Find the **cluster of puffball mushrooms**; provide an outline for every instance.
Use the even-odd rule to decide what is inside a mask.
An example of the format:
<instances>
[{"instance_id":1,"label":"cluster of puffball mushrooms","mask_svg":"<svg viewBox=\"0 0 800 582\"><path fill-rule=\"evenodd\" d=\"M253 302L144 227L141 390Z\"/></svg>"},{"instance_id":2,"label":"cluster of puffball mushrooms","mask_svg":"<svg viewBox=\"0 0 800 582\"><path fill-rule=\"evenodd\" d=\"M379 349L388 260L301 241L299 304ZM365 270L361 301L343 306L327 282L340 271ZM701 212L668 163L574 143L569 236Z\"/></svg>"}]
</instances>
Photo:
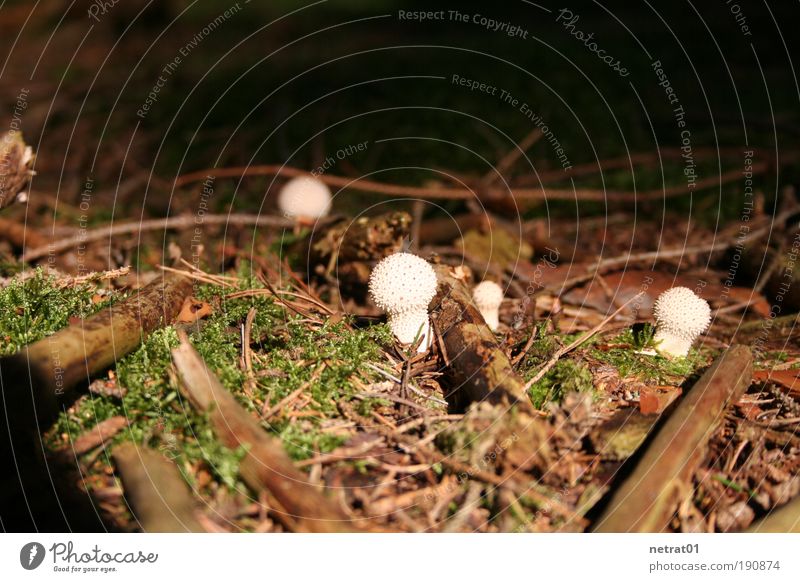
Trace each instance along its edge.
<instances>
[{"instance_id":1,"label":"cluster of puffball mushrooms","mask_svg":"<svg viewBox=\"0 0 800 582\"><path fill-rule=\"evenodd\" d=\"M389 325L398 341L404 344L417 345L417 351L422 353L428 350L432 340L427 306L436 294L437 278L432 266L422 258L407 252L398 252L380 261L371 274L369 285L370 294L375 304L387 313ZM658 352L669 357L686 357L691 347L701 333L706 330L711 320L711 311L708 303L686 287L674 287L661 294L655 303L653 311L656 324L654 340ZM332 204L331 191L325 183L312 175L291 178L281 189L278 196L278 206L285 215L301 222L313 222L329 214ZM496 282L486 280L473 288L473 301L490 329L497 332L499 326L499 309L503 299L503 290Z\"/></svg>"},{"instance_id":2,"label":"cluster of puffball mushrooms","mask_svg":"<svg viewBox=\"0 0 800 582\"><path fill-rule=\"evenodd\" d=\"M437 279L434 269L427 261L411 253L401 252L391 255L380 261L371 274L369 285L370 294L375 304L387 313L389 326L400 343L416 346L419 353L427 351L431 344L431 335L428 306L436 293ZM698 336L708 327L711 319L711 311L707 302L686 287L675 287L661 294L653 306L657 329L654 338L658 351L668 357L686 357ZM475 286L472 292L473 300L491 331L497 331L499 327L499 309L503 299L503 289L494 281L485 281Z\"/></svg>"}]
</instances>

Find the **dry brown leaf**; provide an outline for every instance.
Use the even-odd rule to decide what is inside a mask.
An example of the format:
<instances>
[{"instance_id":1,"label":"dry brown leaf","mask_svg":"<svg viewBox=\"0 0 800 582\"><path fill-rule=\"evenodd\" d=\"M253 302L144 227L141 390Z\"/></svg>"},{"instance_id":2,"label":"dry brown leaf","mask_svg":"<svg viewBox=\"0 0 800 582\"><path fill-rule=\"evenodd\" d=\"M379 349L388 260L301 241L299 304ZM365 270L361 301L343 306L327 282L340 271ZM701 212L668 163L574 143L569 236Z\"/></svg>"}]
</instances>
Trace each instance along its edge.
<instances>
[{"instance_id":1,"label":"dry brown leaf","mask_svg":"<svg viewBox=\"0 0 800 582\"><path fill-rule=\"evenodd\" d=\"M791 369L789 370L761 370L754 373L755 380L762 381L770 381L782 387L791 395L795 397L800 397L800 369Z\"/></svg>"},{"instance_id":2,"label":"dry brown leaf","mask_svg":"<svg viewBox=\"0 0 800 582\"><path fill-rule=\"evenodd\" d=\"M31 168L34 156L31 148L25 144L20 133L16 131L7 131L0 139L0 209L8 206L14 202L28 183L32 174Z\"/></svg>"},{"instance_id":3,"label":"dry brown leaf","mask_svg":"<svg viewBox=\"0 0 800 582\"><path fill-rule=\"evenodd\" d=\"M640 412L645 415L656 414L660 414L670 406L682 393L682 388L674 386L648 386L641 389L639 404Z\"/></svg>"},{"instance_id":4,"label":"dry brown leaf","mask_svg":"<svg viewBox=\"0 0 800 582\"><path fill-rule=\"evenodd\" d=\"M213 313L213 309L209 303L190 296L186 298L180 312L177 317L176 321L179 323L194 323L199 320L212 314Z\"/></svg>"}]
</instances>

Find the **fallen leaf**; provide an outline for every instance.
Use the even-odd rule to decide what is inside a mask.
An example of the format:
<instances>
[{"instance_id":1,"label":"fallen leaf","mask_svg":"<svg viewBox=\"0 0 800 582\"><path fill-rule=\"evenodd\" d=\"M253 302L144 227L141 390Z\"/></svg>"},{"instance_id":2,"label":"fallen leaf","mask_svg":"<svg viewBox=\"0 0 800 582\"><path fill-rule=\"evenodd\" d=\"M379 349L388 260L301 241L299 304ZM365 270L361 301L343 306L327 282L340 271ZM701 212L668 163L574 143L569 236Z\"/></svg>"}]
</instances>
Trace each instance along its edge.
<instances>
[{"instance_id":1,"label":"fallen leaf","mask_svg":"<svg viewBox=\"0 0 800 582\"><path fill-rule=\"evenodd\" d=\"M639 406L640 412L645 415L660 414L664 412L682 393L682 388L674 386L649 386L641 389L640 393Z\"/></svg>"},{"instance_id":2,"label":"fallen leaf","mask_svg":"<svg viewBox=\"0 0 800 582\"><path fill-rule=\"evenodd\" d=\"M211 305L194 297L187 297L177 318L177 323L193 323L213 313Z\"/></svg>"},{"instance_id":3,"label":"fallen leaf","mask_svg":"<svg viewBox=\"0 0 800 582\"><path fill-rule=\"evenodd\" d=\"M760 381L770 381L785 389L791 395L795 397L800 397L800 369L791 369L789 370L762 370L754 372L754 379Z\"/></svg>"}]
</instances>

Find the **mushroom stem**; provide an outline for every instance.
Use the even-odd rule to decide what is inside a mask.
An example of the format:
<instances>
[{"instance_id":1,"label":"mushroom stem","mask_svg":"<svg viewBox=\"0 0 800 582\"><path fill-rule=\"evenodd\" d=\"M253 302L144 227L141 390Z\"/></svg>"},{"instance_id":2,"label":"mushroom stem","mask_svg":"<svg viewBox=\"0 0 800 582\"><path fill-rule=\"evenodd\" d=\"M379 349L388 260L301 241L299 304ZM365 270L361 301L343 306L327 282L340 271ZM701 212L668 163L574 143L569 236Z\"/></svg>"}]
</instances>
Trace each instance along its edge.
<instances>
[{"instance_id":1,"label":"mushroom stem","mask_svg":"<svg viewBox=\"0 0 800 582\"><path fill-rule=\"evenodd\" d=\"M673 357L686 357L688 354L693 342L691 339L662 328L657 330L654 336L654 341L657 351L665 355Z\"/></svg>"},{"instance_id":2,"label":"mushroom stem","mask_svg":"<svg viewBox=\"0 0 800 582\"><path fill-rule=\"evenodd\" d=\"M499 324L499 310L485 310L481 312L485 321L489 328L493 331L497 331Z\"/></svg>"},{"instance_id":3,"label":"mushroom stem","mask_svg":"<svg viewBox=\"0 0 800 582\"><path fill-rule=\"evenodd\" d=\"M401 343L412 345L421 337L421 340L417 349L417 353L423 353L427 351L431 343L430 323L426 307L419 310L414 310L399 312L389 312L389 325L395 336Z\"/></svg>"}]
</instances>

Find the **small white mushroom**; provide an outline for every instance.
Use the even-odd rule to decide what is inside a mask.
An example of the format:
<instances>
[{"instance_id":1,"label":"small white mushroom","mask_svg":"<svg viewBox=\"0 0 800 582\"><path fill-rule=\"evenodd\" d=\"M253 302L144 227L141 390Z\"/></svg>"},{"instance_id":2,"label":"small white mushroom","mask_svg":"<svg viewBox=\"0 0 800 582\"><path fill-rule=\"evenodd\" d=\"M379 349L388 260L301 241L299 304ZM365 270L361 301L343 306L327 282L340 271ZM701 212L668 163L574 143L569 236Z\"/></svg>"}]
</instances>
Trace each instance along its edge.
<instances>
[{"instance_id":1,"label":"small white mushroom","mask_svg":"<svg viewBox=\"0 0 800 582\"><path fill-rule=\"evenodd\" d=\"M403 344L413 344L416 338L422 338L417 352L425 352L430 346L431 340L430 325L428 315L428 305L436 294L437 278L434 270L428 262L418 256L404 252L399 252L382 259L371 273L369 284L369 292L376 305L387 312L389 325L397 339Z\"/></svg>"},{"instance_id":2,"label":"small white mushroom","mask_svg":"<svg viewBox=\"0 0 800 582\"><path fill-rule=\"evenodd\" d=\"M316 220L325 216L330 212L332 201L332 195L327 185L318 179L310 175L297 177L290 180L280 189L278 196L278 207L287 217L310 220Z\"/></svg>"},{"instance_id":3,"label":"small white mushroom","mask_svg":"<svg viewBox=\"0 0 800 582\"><path fill-rule=\"evenodd\" d=\"M492 331L496 331L499 326L499 308L503 299L503 290L496 282L486 280L477 285L473 290L473 299L477 307L484 319L486 323Z\"/></svg>"},{"instance_id":4,"label":"small white mushroom","mask_svg":"<svg viewBox=\"0 0 800 582\"><path fill-rule=\"evenodd\" d=\"M656 332L654 339L658 351L668 356L675 357L683 357L687 356L692 345L697 338L708 326L711 320L711 310L708 303L686 287L675 287L666 291L659 296L654 305L653 311L656 322Z\"/></svg>"}]
</instances>

